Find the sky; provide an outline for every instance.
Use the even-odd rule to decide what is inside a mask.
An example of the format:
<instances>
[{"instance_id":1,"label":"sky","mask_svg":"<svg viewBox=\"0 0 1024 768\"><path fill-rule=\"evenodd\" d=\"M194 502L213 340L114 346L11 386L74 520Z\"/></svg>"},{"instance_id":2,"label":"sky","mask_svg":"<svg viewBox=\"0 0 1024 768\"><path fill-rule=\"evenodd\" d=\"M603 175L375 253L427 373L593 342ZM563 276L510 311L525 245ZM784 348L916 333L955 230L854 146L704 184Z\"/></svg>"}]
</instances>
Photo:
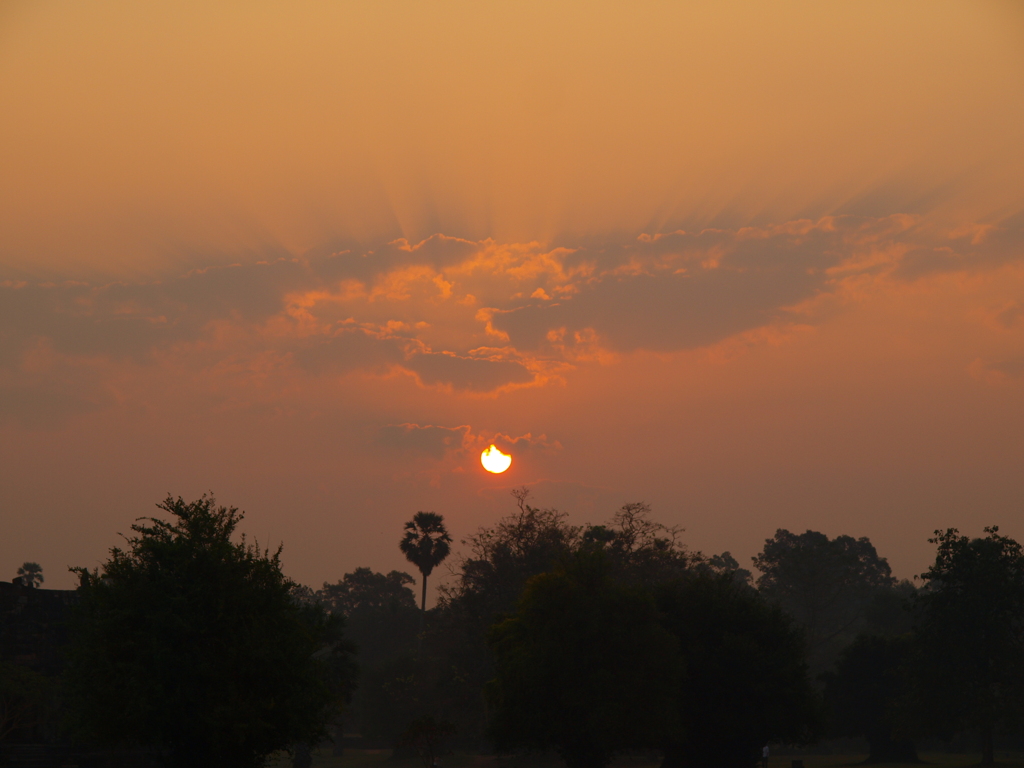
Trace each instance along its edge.
<instances>
[{"instance_id":1,"label":"sky","mask_svg":"<svg viewBox=\"0 0 1024 768\"><path fill-rule=\"evenodd\" d=\"M442 513L456 542L514 510L511 489L527 485L534 504L566 511L570 523L605 522L622 503L644 501L696 551L730 552L745 566L777 528L869 537L901 579L924 572L935 554L928 536L948 526L976 536L989 524L1024 540L1024 6L1014 2L467 2L90 2L4 0L0 18L0 579L29 559L43 565L47 588L71 588L67 566L95 567L168 493L189 500L207 492L247 513L242 528L262 544L282 545L286 573L314 587L361 566L414 571L397 550L403 524L421 509ZM483 472L478 455L492 442L514 457L506 474Z\"/></svg>"}]
</instances>

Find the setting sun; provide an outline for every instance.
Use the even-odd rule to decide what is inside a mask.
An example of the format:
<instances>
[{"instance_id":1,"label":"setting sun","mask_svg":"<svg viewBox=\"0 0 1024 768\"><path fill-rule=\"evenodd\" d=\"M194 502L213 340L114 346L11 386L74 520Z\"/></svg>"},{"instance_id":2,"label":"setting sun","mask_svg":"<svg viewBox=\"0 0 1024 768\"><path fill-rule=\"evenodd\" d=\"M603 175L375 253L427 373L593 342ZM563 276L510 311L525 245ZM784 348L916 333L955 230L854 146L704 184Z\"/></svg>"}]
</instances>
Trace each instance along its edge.
<instances>
[{"instance_id":1,"label":"setting sun","mask_svg":"<svg viewBox=\"0 0 1024 768\"><path fill-rule=\"evenodd\" d=\"M512 460L511 455L502 453L495 445L491 444L488 448L483 451L481 455L481 463L488 472L495 473L503 473L510 467Z\"/></svg>"}]
</instances>

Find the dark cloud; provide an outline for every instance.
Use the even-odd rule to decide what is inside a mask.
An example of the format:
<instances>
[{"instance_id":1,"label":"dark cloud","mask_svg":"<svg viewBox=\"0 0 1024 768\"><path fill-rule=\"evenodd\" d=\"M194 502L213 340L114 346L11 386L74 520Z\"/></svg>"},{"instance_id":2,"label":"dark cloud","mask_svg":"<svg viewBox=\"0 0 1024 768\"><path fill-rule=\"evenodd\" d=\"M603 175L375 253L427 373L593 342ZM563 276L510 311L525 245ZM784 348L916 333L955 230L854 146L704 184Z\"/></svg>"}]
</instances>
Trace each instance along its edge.
<instances>
[{"instance_id":1,"label":"dark cloud","mask_svg":"<svg viewBox=\"0 0 1024 768\"><path fill-rule=\"evenodd\" d=\"M421 354L414 354L409 360L403 363L404 367L416 373L422 382L429 386L437 385L450 386L455 389L482 392L488 392L510 384L526 384L532 382L534 378L533 374L519 362L504 360L493 360L482 358L465 357L448 354Z\"/></svg>"},{"instance_id":2,"label":"dark cloud","mask_svg":"<svg viewBox=\"0 0 1024 768\"><path fill-rule=\"evenodd\" d=\"M437 459L442 459L447 453L461 451L470 431L470 426L445 427L429 425L421 426L417 424L405 423L399 424L387 425L379 429L377 436L378 442L386 447L426 454Z\"/></svg>"},{"instance_id":3,"label":"dark cloud","mask_svg":"<svg viewBox=\"0 0 1024 768\"><path fill-rule=\"evenodd\" d=\"M335 375L358 370L382 373L401 367L426 386L481 393L544 381L538 372L637 349L669 352L706 346L761 327L790 320L790 307L838 289L847 275L869 274L898 281L914 281L935 274L996 268L1024 257L1024 215L944 232L915 217L902 214L879 218L840 216L768 226L570 240L550 246L477 242L437 235L415 244L402 239L340 252L194 270L177 278L151 282L75 283L0 283L0 369L19 381L28 354L41 345L71 360L127 360L138 365L151 364L159 351L175 351L186 365L206 369L225 357L238 359L272 353L312 375ZM1019 324L1020 312L1011 306L994 320L1006 328ZM489 316L490 330L508 336L500 343L484 328Z\"/></svg>"}]
</instances>

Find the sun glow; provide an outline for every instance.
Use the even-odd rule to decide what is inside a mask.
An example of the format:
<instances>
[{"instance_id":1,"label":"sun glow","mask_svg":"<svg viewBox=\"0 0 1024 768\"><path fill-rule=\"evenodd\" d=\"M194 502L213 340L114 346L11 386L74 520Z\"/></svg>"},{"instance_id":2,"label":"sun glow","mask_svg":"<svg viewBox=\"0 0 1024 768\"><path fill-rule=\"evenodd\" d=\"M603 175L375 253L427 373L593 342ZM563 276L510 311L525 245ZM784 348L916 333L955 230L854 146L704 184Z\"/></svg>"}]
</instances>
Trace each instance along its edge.
<instances>
[{"instance_id":1,"label":"sun glow","mask_svg":"<svg viewBox=\"0 0 1024 768\"><path fill-rule=\"evenodd\" d=\"M481 463L488 472L495 473L501 473L505 471L511 466L512 459L511 455L503 453L492 443L488 448L483 451L481 455Z\"/></svg>"}]
</instances>

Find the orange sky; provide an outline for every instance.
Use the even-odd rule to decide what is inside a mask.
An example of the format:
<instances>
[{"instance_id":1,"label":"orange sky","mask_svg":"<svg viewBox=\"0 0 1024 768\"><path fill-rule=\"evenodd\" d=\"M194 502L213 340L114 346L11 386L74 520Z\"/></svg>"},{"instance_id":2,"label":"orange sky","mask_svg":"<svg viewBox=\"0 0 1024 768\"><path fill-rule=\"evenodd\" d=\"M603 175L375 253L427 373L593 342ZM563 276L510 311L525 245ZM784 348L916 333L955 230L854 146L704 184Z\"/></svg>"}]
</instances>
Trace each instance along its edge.
<instances>
[{"instance_id":1,"label":"orange sky","mask_svg":"<svg viewBox=\"0 0 1024 768\"><path fill-rule=\"evenodd\" d=\"M927 567L932 529L955 525L972 534L991 524L1024 538L1024 14L1019 3L389 3L32 2L0 3L0 578L28 559L42 563L50 587L70 586L65 565L96 565L121 532L169 491L191 498L207 490L247 510L250 534L284 544L287 571L314 586L360 566L406 568L396 547L402 523L420 508L444 513L456 540L512 508L507 489L527 483L539 504L564 508L575 522L606 520L620 503L646 499L662 521L683 525L694 549L732 552L744 565L777 527L870 537L902 577ZM482 472L478 452L493 440L516 457L507 475Z\"/></svg>"}]
</instances>

